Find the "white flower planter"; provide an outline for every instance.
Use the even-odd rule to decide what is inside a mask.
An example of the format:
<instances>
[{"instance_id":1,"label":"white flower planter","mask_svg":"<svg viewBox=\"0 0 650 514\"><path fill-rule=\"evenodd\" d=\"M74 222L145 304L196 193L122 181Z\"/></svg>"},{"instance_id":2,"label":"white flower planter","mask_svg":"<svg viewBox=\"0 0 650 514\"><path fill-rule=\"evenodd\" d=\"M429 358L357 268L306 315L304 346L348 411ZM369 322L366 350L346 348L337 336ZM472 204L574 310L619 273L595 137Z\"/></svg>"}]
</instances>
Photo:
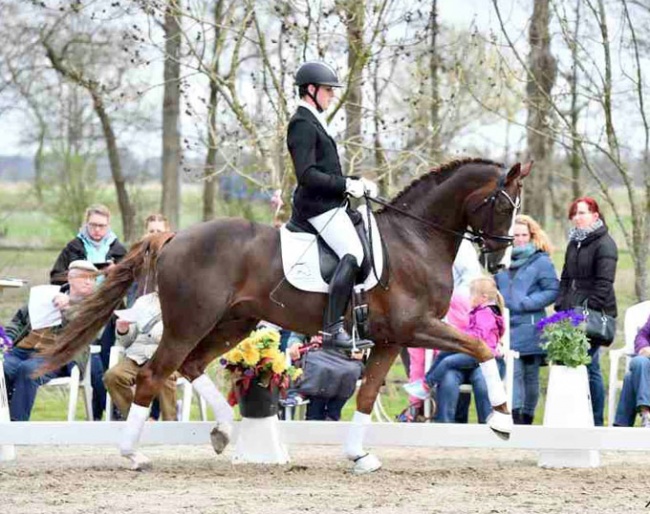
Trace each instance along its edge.
<instances>
[{"instance_id":1,"label":"white flower planter","mask_svg":"<svg viewBox=\"0 0 650 514\"><path fill-rule=\"evenodd\" d=\"M251 463L260 464L285 464L291 461L280 436L279 429L279 423L277 415L264 418L243 418L239 424L238 435L232 460L233 464Z\"/></svg>"},{"instance_id":2,"label":"white flower planter","mask_svg":"<svg viewBox=\"0 0 650 514\"><path fill-rule=\"evenodd\" d=\"M587 370L585 366L574 368L551 364L543 425L547 427L576 428L585 428L594 427L593 414L590 395ZM538 464L543 467L555 468L562 467L598 467L600 463L600 456L597 450L545 450L540 452Z\"/></svg>"},{"instance_id":3,"label":"white flower planter","mask_svg":"<svg viewBox=\"0 0 650 514\"><path fill-rule=\"evenodd\" d=\"M3 364L2 359L0 359L0 422L10 422L10 416L7 395ZM6 462L15 460L16 456L14 445L0 445L0 462Z\"/></svg>"}]
</instances>

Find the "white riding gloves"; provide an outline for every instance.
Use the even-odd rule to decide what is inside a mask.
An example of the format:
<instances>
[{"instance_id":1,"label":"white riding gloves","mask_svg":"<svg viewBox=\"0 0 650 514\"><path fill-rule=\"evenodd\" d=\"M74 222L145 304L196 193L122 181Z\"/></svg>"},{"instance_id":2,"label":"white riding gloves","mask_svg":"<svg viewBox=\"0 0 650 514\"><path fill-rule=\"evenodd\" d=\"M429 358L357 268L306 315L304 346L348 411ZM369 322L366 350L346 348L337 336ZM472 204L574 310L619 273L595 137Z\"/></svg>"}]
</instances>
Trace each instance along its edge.
<instances>
[{"instance_id":1,"label":"white riding gloves","mask_svg":"<svg viewBox=\"0 0 650 514\"><path fill-rule=\"evenodd\" d=\"M376 198L378 195L378 188L377 184L372 181L365 178L361 178L359 181L363 183L365 191L370 198Z\"/></svg>"},{"instance_id":2,"label":"white riding gloves","mask_svg":"<svg viewBox=\"0 0 650 514\"><path fill-rule=\"evenodd\" d=\"M362 181L363 180L347 178L346 181L346 188L345 192L351 196L355 198L360 198L364 195L365 189L364 185Z\"/></svg>"},{"instance_id":3,"label":"white riding gloves","mask_svg":"<svg viewBox=\"0 0 650 514\"><path fill-rule=\"evenodd\" d=\"M365 178L356 179L346 178L346 193L355 198L361 198L366 193L372 198L376 198L378 195L378 186L373 182Z\"/></svg>"}]
</instances>

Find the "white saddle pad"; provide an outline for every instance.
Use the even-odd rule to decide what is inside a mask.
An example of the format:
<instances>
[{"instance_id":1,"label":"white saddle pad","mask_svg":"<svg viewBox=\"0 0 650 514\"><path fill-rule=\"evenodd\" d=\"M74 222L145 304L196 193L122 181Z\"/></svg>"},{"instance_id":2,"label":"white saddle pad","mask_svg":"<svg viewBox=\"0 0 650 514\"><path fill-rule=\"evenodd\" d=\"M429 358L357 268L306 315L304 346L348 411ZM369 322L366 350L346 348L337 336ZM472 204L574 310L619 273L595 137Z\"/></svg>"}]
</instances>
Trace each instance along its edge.
<instances>
[{"instance_id":1,"label":"white saddle pad","mask_svg":"<svg viewBox=\"0 0 650 514\"><path fill-rule=\"evenodd\" d=\"M316 235L311 234L291 232L284 225L280 228L281 240L281 250L284 274L290 284L300 290L311 292L328 293L329 285L323 280L320 269L319 253ZM372 233L372 248L374 255L374 262L377 275L381 276L384 263L383 250L381 239L373 213L370 210ZM367 290L372 289L378 283L372 268L367 278L361 285ZM368 236L368 211L366 206L362 205L357 210L362 216L365 229Z\"/></svg>"}]
</instances>

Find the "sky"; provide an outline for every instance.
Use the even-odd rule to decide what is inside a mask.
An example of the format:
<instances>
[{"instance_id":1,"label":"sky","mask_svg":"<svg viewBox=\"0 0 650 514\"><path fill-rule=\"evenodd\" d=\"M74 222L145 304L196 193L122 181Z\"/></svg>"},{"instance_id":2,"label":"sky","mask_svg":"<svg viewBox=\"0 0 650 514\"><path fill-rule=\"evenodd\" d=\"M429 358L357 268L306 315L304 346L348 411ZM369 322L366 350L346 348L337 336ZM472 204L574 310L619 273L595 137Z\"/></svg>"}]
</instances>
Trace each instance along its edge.
<instances>
[{"instance_id":1,"label":"sky","mask_svg":"<svg viewBox=\"0 0 650 514\"><path fill-rule=\"evenodd\" d=\"M438 0L440 24L467 30L475 26L485 34L491 30L496 33L500 31L497 18L490 0ZM0 140L0 155L32 155L33 149L21 144L21 132L24 128L25 115L18 110L5 113L0 117L0 130L3 136ZM526 38L528 13L530 6L530 0L501 0L499 4L506 22L510 28L515 39ZM460 146L489 146L490 139L496 136L502 149L505 136L505 121L464 136ZM160 135L150 134L141 138L141 143L136 148L136 155L141 158L153 157L160 154ZM161 95L161 87L157 92L149 93L148 103L156 104L155 95ZM514 140L522 140L522 132L515 128L515 133L511 135Z\"/></svg>"}]
</instances>

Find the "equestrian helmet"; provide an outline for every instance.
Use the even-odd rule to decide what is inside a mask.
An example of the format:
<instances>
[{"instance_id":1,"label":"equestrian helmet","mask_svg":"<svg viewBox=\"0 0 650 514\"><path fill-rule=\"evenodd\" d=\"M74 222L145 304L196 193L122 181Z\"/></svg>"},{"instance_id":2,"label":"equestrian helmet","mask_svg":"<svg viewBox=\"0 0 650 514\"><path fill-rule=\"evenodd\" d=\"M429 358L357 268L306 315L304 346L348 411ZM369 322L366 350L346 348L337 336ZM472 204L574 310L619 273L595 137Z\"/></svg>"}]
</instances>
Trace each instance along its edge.
<instances>
[{"instance_id":1,"label":"equestrian helmet","mask_svg":"<svg viewBox=\"0 0 650 514\"><path fill-rule=\"evenodd\" d=\"M310 61L302 64L297 71L295 78L295 86L304 86L309 84L336 87L342 87L342 85L339 81L336 73L334 69L326 63L319 61Z\"/></svg>"}]
</instances>

